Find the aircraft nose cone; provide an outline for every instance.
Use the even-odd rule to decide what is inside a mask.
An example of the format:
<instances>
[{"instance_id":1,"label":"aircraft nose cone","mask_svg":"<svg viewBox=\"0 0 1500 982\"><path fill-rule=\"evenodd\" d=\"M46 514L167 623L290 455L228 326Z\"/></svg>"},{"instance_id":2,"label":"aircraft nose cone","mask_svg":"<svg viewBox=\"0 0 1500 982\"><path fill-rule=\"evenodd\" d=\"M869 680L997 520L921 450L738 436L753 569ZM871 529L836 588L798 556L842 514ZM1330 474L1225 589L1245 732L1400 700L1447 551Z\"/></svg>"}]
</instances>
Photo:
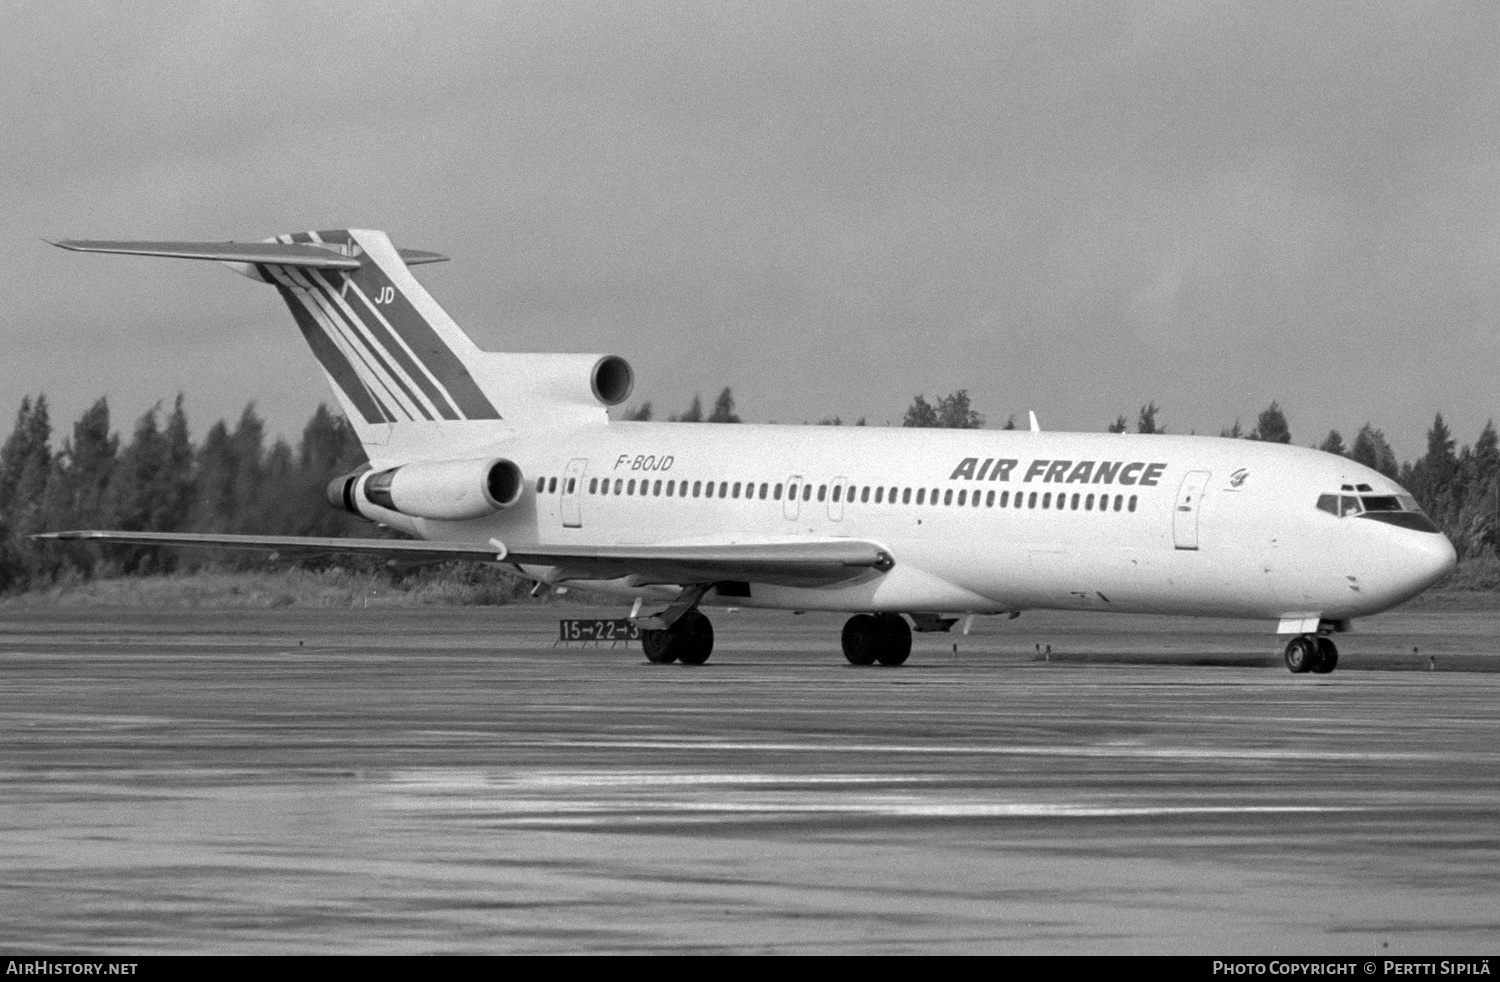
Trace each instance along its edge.
<instances>
[{"instance_id":1,"label":"aircraft nose cone","mask_svg":"<svg viewBox=\"0 0 1500 982\"><path fill-rule=\"evenodd\" d=\"M1414 594L1430 587L1449 575L1456 568L1457 560L1456 550L1444 534L1420 534L1409 537L1405 545L1405 566L1410 578L1410 588Z\"/></svg>"}]
</instances>

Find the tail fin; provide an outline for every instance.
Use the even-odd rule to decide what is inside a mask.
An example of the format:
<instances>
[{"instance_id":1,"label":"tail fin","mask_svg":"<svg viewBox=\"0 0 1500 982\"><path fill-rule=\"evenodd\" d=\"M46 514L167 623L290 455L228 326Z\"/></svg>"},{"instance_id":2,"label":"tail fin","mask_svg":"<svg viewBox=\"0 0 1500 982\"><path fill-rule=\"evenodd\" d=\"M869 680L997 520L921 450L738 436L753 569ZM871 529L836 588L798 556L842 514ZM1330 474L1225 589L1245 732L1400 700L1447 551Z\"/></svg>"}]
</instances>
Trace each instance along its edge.
<instances>
[{"instance_id":1,"label":"tail fin","mask_svg":"<svg viewBox=\"0 0 1500 982\"><path fill-rule=\"evenodd\" d=\"M120 242L69 240L55 244L72 250L219 260L254 279L274 285L288 306L372 460L422 457L496 439L496 423L508 430L523 422L562 425L608 420L603 408L628 398L633 378L628 364L615 356L498 354L481 351L409 271L409 265L444 260L444 256L415 250L397 250L383 231L337 230L284 235L259 243ZM485 423L481 428L454 424Z\"/></svg>"},{"instance_id":2,"label":"tail fin","mask_svg":"<svg viewBox=\"0 0 1500 982\"><path fill-rule=\"evenodd\" d=\"M257 266L260 276L276 286L350 414L371 425L444 420L499 420L500 413L478 384L468 367L481 353L415 278L384 232L349 230L279 236L280 243L332 246L347 257L360 260L358 268L346 271L268 264Z\"/></svg>"}]
</instances>

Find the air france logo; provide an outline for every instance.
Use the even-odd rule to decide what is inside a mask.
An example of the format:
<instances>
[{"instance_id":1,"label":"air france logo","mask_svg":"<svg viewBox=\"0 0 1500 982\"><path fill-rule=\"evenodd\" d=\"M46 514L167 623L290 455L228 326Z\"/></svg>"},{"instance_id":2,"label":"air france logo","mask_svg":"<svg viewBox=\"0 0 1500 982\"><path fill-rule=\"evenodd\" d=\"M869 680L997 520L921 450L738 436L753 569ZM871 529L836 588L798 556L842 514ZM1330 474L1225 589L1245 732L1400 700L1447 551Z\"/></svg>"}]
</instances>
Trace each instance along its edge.
<instances>
[{"instance_id":1,"label":"air france logo","mask_svg":"<svg viewBox=\"0 0 1500 982\"><path fill-rule=\"evenodd\" d=\"M1156 486L1167 466L1164 462L1083 461L1036 459L1029 462L1020 482L1106 484ZM963 459L950 474L949 480L994 481L1009 482L1020 461L1014 459L981 459L973 457Z\"/></svg>"}]
</instances>

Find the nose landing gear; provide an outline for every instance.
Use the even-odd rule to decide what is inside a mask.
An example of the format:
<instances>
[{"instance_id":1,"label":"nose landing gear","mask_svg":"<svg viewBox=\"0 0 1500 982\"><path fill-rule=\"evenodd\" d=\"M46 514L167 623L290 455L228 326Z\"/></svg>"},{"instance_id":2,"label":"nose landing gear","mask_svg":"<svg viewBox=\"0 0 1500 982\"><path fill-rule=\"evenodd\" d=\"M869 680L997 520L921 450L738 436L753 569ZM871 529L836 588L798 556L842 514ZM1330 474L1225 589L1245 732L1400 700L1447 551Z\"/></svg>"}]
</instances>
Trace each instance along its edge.
<instances>
[{"instance_id":1,"label":"nose landing gear","mask_svg":"<svg viewBox=\"0 0 1500 982\"><path fill-rule=\"evenodd\" d=\"M1308 673L1327 674L1333 672L1338 662L1338 651L1332 640L1328 637L1316 635L1301 635L1288 642L1284 656L1287 667L1294 674Z\"/></svg>"},{"instance_id":2,"label":"nose landing gear","mask_svg":"<svg viewBox=\"0 0 1500 982\"><path fill-rule=\"evenodd\" d=\"M900 614L873 614L860 614L850 618L842 632L842 648L846 658L852 665L865 666L878 662L884 666L902 665L910 655L912 641L911 628Z\"/></svg>"}]
</instances>

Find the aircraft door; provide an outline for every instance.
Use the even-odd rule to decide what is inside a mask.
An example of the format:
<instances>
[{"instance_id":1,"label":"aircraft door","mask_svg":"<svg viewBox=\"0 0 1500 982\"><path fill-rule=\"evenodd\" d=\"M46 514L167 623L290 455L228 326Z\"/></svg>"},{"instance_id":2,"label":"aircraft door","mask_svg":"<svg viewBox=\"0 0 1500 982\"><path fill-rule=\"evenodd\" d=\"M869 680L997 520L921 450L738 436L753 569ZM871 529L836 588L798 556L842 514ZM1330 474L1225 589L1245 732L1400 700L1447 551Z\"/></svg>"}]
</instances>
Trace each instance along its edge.
<instances>
[{"instance_id":1,"label":"aircraft door","mask_svg":"<svg viewBox=\"0 0 1500 982\"><path fill-rule=\"evenodd\" d=\"M841 521L844 507L844 499L849 490L847 478L843 477L838 477L833 480L828 503L828 515L831 520L836 522Z\"/></svg>"},{"instance_id":2,"label":"aircraft door","mask_svg":"<svg viewBox=\"0 0 1500 982\"><path fill-rule=\"evenodd\" d=\"M1193 471L1185 475L1179 490L1173 515L1174 544L1177 550L1198 550L1198 526L1203 497L1210 475L1210 471Z\"/></svg>"},{"instance_id":3,"label":"aircraft door","mask_svg":"<svg viewBox=\"0 0 1500 982\"><path fill-rule=\"evenodd\" d=\"M793 475L787 479L786 495L783 501L784 518L792 522L798 518L800 510L800 495L803 479L801 475Z\"/></svg>"},{"instance_id":4,"label":"aircraft door","mask_svg":"<svg viewBox=\"0 0 1500 982\"><path fill-rule=\"evenodd\" d=\"M563 478L560 497L560 507L563 527L576 528L582 527L581 514L581 501L584 478L588 462L587 458L575 458L568 463Z\"/></svg>"}]
</instances>

